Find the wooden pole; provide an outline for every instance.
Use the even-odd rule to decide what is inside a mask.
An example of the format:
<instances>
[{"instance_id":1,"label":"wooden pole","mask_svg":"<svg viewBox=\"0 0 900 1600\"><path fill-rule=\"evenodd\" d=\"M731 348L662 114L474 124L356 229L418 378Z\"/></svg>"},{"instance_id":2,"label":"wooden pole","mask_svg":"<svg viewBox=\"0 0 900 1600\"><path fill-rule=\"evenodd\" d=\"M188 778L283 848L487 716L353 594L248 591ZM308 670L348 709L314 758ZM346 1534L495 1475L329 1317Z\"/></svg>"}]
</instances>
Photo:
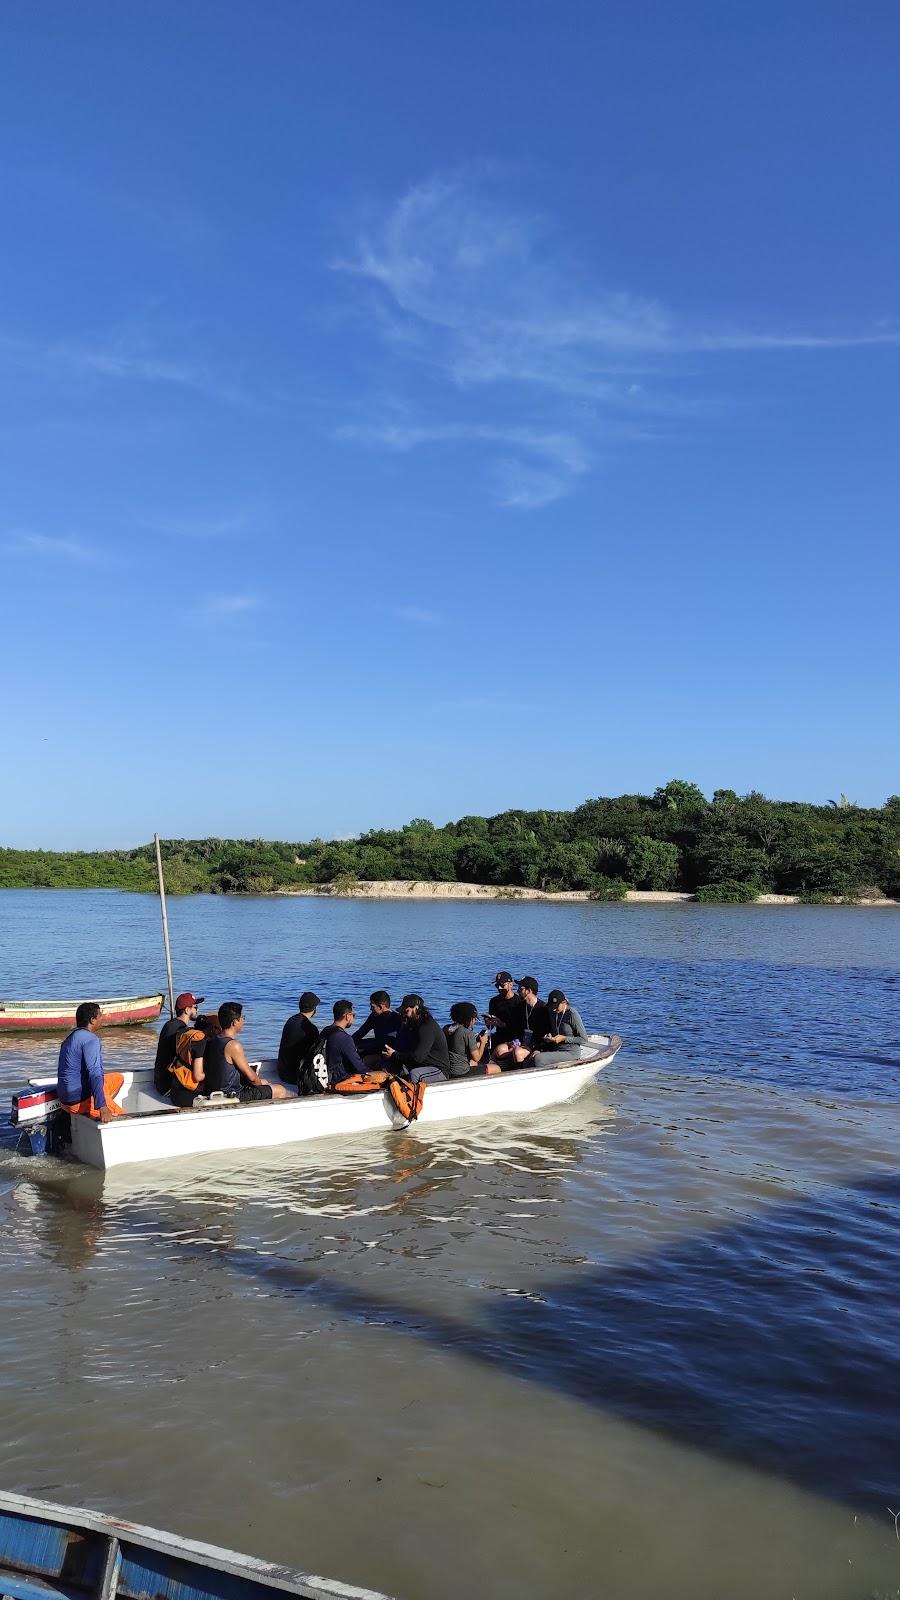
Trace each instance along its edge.
<instances>
[{"instance_id":1,"label":"wooden pole","mask_svg":"<svg viewBox=\"0 0 900 1600\"><path fill-rule=\"evenodd\" d=\"M174 1018L174 992L171 957L166 903L159 836L157 832L154 835L162 925L167 975L168 997L170 1016Z\"/></svg>"}]
</instances>

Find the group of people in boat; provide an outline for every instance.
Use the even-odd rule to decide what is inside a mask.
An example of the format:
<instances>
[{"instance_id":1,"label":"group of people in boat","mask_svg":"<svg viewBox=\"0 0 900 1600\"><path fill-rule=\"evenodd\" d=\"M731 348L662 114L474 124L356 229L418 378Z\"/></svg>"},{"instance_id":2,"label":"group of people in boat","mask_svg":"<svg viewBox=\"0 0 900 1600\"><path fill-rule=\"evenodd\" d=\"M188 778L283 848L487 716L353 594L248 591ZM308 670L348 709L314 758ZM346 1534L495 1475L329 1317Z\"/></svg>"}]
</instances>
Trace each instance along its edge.
<instances>
[{"instance_id":1,"label":"group of people in boat","mask_svg":"<svg viewBox=\"0 0 900 1600\"><path fill-rule=\"evenodd\" d=\"M450 1007L448 1024L440 1025L419 993L407 993L396 1009L384 988L370 994L368 1015L360 1022L351 999L335 1000L330 1023L321 1030L315 1020L321 1000L311 989L300 994L297 1011L284 1024L278 1052L279 1084L265 1081L248 1060L240 1038L246 1021L241 1001L226 1001L216 1012L200 1013L204 998L188 991L177 996L174 1016L164 1024L159 1036L154 1067L154 1087L180 1109L190 1108L198 1096L219 1092L247 1103L286 1099L292 1092L333 1089L345 1079L383 1069L417 1083L500 1073L577 1055L580 1042L589 1039L581 1017L562 990L556 987L542 1001L537 980L528 974L516 983L509 972L499 971L494 978L495 993L482 1013L471 1001L459 1001ZM122 1074L104 1072L98 1029L102 1018L96 1001L78 1006L75 1029L61 1045L59 1064L59 1095L64 1109L106 1121L123 1113L115 1099L124 1082Z\"/></svg>"}]
</instances>

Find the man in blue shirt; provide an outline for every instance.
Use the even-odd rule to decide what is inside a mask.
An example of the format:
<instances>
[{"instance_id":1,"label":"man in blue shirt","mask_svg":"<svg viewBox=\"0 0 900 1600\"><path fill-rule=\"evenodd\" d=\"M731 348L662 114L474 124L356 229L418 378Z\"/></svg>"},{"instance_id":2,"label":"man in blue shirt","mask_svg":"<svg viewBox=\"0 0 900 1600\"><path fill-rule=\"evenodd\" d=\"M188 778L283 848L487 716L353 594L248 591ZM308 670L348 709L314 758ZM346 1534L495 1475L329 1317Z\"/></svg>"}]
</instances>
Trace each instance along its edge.
<instances>
[{"instance_id":1,"label":"man in blue shirt","mask_svg":"<svg viewBox=\"0 0 900 1600\"><path fill-rule=\"evenodd\" d=\"M58 1093L63 1109L72 1114L82 1114L105 1123L125 1113L115 1102L114 1096L123 1088L124 1076L120 1073L104 1073L100 1039L97 1035L101 1022L101 1007L95 1002L84 1002L77 1007L75 1018L76 1026L60 1046L58 1069Z\"/></svg>"},{"instance_id":2,"label":"man in blue shirt","mask_svg":"<svg viewBox=\"0 0 900 1600\"><path fill-rule=\"evenodd\" d=\"M324 1032L325 1055L331 1086L352 1075L365 1074L368 1070L367 1064L361 1057L349 1031L355 1020L354 1008L349 1000L337 1000L333 1006L334 1024Z\"/></svg>"}]
</instances>

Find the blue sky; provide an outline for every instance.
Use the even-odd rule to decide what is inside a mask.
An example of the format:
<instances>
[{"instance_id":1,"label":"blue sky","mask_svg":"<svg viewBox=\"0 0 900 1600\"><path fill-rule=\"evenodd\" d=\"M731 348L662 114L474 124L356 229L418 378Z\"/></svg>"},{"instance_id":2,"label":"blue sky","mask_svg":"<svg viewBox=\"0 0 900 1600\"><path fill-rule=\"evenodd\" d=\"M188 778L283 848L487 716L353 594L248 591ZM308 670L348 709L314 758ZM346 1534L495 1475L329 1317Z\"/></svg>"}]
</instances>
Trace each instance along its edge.
<instances>
[{"instance_id":1,"label":"blue sky","mask_svg":"<svg viewBox=\"0 0 900 1600\"><path fill-rule=\"evenodd\" d=\"M0 290L0 531L5 753L0 843L40 846L124 845L152 834L303 837L520 806L568 807L593 794L652 789L672 776L785 797L878 804L897 788L898 400L900 396L900 215L896 202L900 12L891 4L514 3L434 5L321 0L6 1L0 21L0 94L4 187Z\"/></svg>"}]
</instances>

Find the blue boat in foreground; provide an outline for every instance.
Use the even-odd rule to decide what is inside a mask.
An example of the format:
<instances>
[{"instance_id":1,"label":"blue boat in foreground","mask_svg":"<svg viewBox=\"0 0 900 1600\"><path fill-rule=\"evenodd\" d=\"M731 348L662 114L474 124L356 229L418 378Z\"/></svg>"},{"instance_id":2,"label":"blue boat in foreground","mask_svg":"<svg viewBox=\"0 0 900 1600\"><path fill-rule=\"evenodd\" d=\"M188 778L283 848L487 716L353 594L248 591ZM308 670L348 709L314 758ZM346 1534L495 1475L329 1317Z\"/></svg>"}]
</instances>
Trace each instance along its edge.
<instances>
[{"instance_id":1,"label":"blue boat in foreground","mask_svg":"<svg viewBox=\"0 0 900 1600\"><path fill-rule=\"evenodd\" d=\"M390 1600L378 1592L281 1566L98 1513L62 1506L21 1495L0 1492L0 1600L161 1600L275 1600L279 1592L306 1600Z\"/></svg>"}]
</instances>

